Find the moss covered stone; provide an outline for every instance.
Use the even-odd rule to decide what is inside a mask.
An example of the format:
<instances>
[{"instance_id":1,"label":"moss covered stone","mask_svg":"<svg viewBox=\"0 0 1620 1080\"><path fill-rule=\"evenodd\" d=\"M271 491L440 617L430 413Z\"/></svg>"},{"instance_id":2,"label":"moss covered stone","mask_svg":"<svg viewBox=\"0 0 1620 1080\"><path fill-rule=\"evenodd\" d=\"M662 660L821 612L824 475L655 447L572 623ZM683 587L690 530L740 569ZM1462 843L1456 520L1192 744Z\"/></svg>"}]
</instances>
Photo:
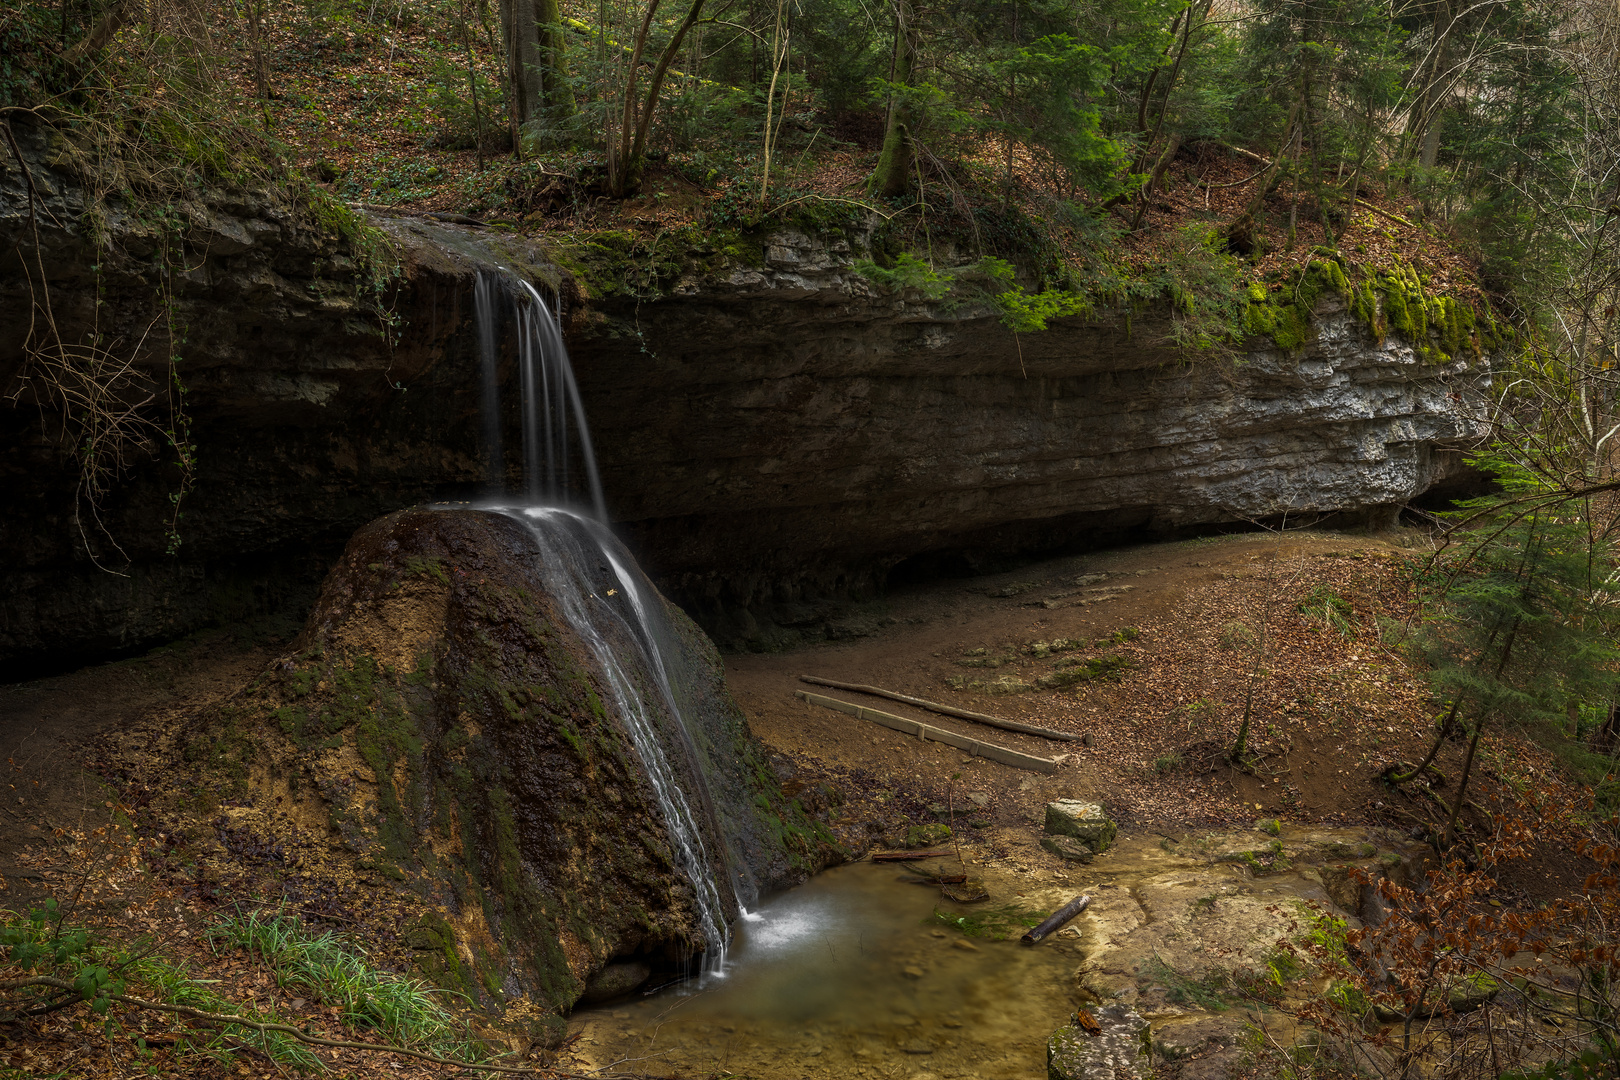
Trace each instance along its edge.
<instances>
[{"instance_id":1,"label":"moss covered stone","mask_svg":"<svg viewBox=\"0 0 1620 1080\"><path fill-rule=\"evenodd\" d=\"M360 530L329 577L296 653L204 725L187 754L240 786L301 793L315 815L329 819L351 869L375 886L408 890L425 912L409 931L419 970L433 981L492 1007L522 995L554 1015L570 1009L592 973L616 958L653 957L683 963L702 940L688 879L674 860L661 809L591 657L546 594L522 525L497 513L458 511L402 511ZM724 688L717 652L677 609L666 608L678 644L665 659L695 755L672 760L693 803L712 806L706 842L718 871L729 862L743 881L721 880L723 894L750 881L764 888L782 885L839 857L830 833L781 788Z\"/></svg>"}]
</instances>

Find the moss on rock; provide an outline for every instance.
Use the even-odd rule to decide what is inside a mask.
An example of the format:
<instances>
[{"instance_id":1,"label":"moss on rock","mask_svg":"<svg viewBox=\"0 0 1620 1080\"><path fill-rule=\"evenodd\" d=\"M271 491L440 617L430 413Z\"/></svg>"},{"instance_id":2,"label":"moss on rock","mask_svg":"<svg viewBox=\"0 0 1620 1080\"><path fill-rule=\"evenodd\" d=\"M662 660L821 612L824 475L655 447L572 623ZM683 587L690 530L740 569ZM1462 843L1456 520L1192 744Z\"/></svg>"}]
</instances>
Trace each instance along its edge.
<instances>
[{"instance_id":1,"label":"moss on rock","mask_svg":"<svg viewBox=\"0 0 1620 1080\"><path fill-rule=\"evenodd\" d=\"M418 510L388 516L357 532L324 588L295 654L197 726L187 756L262 802L291 796L307 804L307 817L331 822L336 861L378 886L408 890L418 912L406 934L422 975L489 1007L524 998L553 1017L571 1008L591 974L613 959L634 956L683 963L702 940L690 884L676 862L655 795L619 719L606 707L605 678L544 591L522 525L493 512ZM784 883L840 857L827 830L782 790L721 681L718 654L696 628L670 607L680 645L667 660L697 752L695 762L675 764L699 805L709 789L720 830L706 839L718 865L727 843L736 847L731 861L766 888Z\"/></svg>"}]
</instances>

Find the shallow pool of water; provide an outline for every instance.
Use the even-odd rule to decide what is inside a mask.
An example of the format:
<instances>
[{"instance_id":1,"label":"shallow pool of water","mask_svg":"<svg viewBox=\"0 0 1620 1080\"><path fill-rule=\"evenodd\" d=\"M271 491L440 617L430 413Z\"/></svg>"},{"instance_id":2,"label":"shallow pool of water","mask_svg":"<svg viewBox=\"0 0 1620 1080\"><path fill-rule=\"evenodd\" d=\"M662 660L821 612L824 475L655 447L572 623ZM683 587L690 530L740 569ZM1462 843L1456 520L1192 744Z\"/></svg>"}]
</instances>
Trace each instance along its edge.
<instances>
[{"instance_id":1,"label":"shallow pool of water","mask_svg":"<svg viewBox=\"0 0 1620 1080\"><path fill-rule=\"evenodd\" d=\"M953 905L894 866L866 863L834 869L762 905L751 919L737 921L727 976L577 1012L572 1026L581 1032L573 1066L686 1076L728 1072L766 1079L856 1075L895 1077L1045 1077L1045 1037L1073 1011L1076 957L1066 942L1050 939L1037 946L967 937L932 918L935 909L963 912L1021 902L1010 885L989 880L994 899L983 905Z\"/></svg>"}]
</instances>

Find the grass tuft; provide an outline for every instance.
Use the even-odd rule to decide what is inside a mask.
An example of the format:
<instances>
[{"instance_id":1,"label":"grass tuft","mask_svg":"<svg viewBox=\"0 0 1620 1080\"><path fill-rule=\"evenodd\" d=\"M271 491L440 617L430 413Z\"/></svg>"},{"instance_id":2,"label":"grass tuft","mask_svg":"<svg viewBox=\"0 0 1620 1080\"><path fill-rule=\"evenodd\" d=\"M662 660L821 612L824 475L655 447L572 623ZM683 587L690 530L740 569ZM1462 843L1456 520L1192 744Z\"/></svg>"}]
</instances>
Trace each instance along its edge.
<instances>
[{"instance_id":1,"label":"grass tuft","mask_svg":"<svg viewBox=\"0 0 1620 1080\"><path fill-rule=\"evenodd\" d=\"M439 1002L444 992L419 980L379 970L330 931L314 934L296 916L255 911L228 916L209 931L214 943L241 948L260 957L274 971L279 987L298 987L318 999L341 1008L346 1022L372 1027L398 1045L465 1060L481 1060L484 1049L461 1022Z\"/></svg>"}]
</instances>

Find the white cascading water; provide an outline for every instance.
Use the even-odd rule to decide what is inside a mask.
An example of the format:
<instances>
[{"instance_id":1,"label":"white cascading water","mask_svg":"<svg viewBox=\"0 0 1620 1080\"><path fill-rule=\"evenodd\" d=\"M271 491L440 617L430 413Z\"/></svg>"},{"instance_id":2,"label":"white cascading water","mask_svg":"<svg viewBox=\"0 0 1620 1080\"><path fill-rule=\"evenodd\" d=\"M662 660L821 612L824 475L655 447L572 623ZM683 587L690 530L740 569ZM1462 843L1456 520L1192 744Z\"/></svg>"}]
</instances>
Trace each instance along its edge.
<instances>
[{"instance_id":1,"label":"white cascading water","mask_svg":"<svg viewBox=\"0 0 1620 1080\"><path fill-rule=\"evenodd\" d=\"M690 881L705 943L702 975L723 975L730 931L700 823L668 757L653 712L609 639L627 637L636 643L662 703L680 730L681 752L694 752L670 682L659 642L669 638L638 568L608 527L600 483L582 404L557 320L534 287L516 276L479 273L474 287L482 366L483 432L488 456L492 501L483 506L521 522L537 542L540 571L549 592L605 674L614 703L640 759L665 819L676 863ZM524 447L523 504L513 505L502 498L504 470L499 418L500 315L513 319L522 395L521 421ZM576 468L585 488L590 513L565 505L573 489L571 470ZM692 774L701 785L703 773L694 760ZM611 572L610 580L592 567Z\"/></svg>"}]
</instances>

